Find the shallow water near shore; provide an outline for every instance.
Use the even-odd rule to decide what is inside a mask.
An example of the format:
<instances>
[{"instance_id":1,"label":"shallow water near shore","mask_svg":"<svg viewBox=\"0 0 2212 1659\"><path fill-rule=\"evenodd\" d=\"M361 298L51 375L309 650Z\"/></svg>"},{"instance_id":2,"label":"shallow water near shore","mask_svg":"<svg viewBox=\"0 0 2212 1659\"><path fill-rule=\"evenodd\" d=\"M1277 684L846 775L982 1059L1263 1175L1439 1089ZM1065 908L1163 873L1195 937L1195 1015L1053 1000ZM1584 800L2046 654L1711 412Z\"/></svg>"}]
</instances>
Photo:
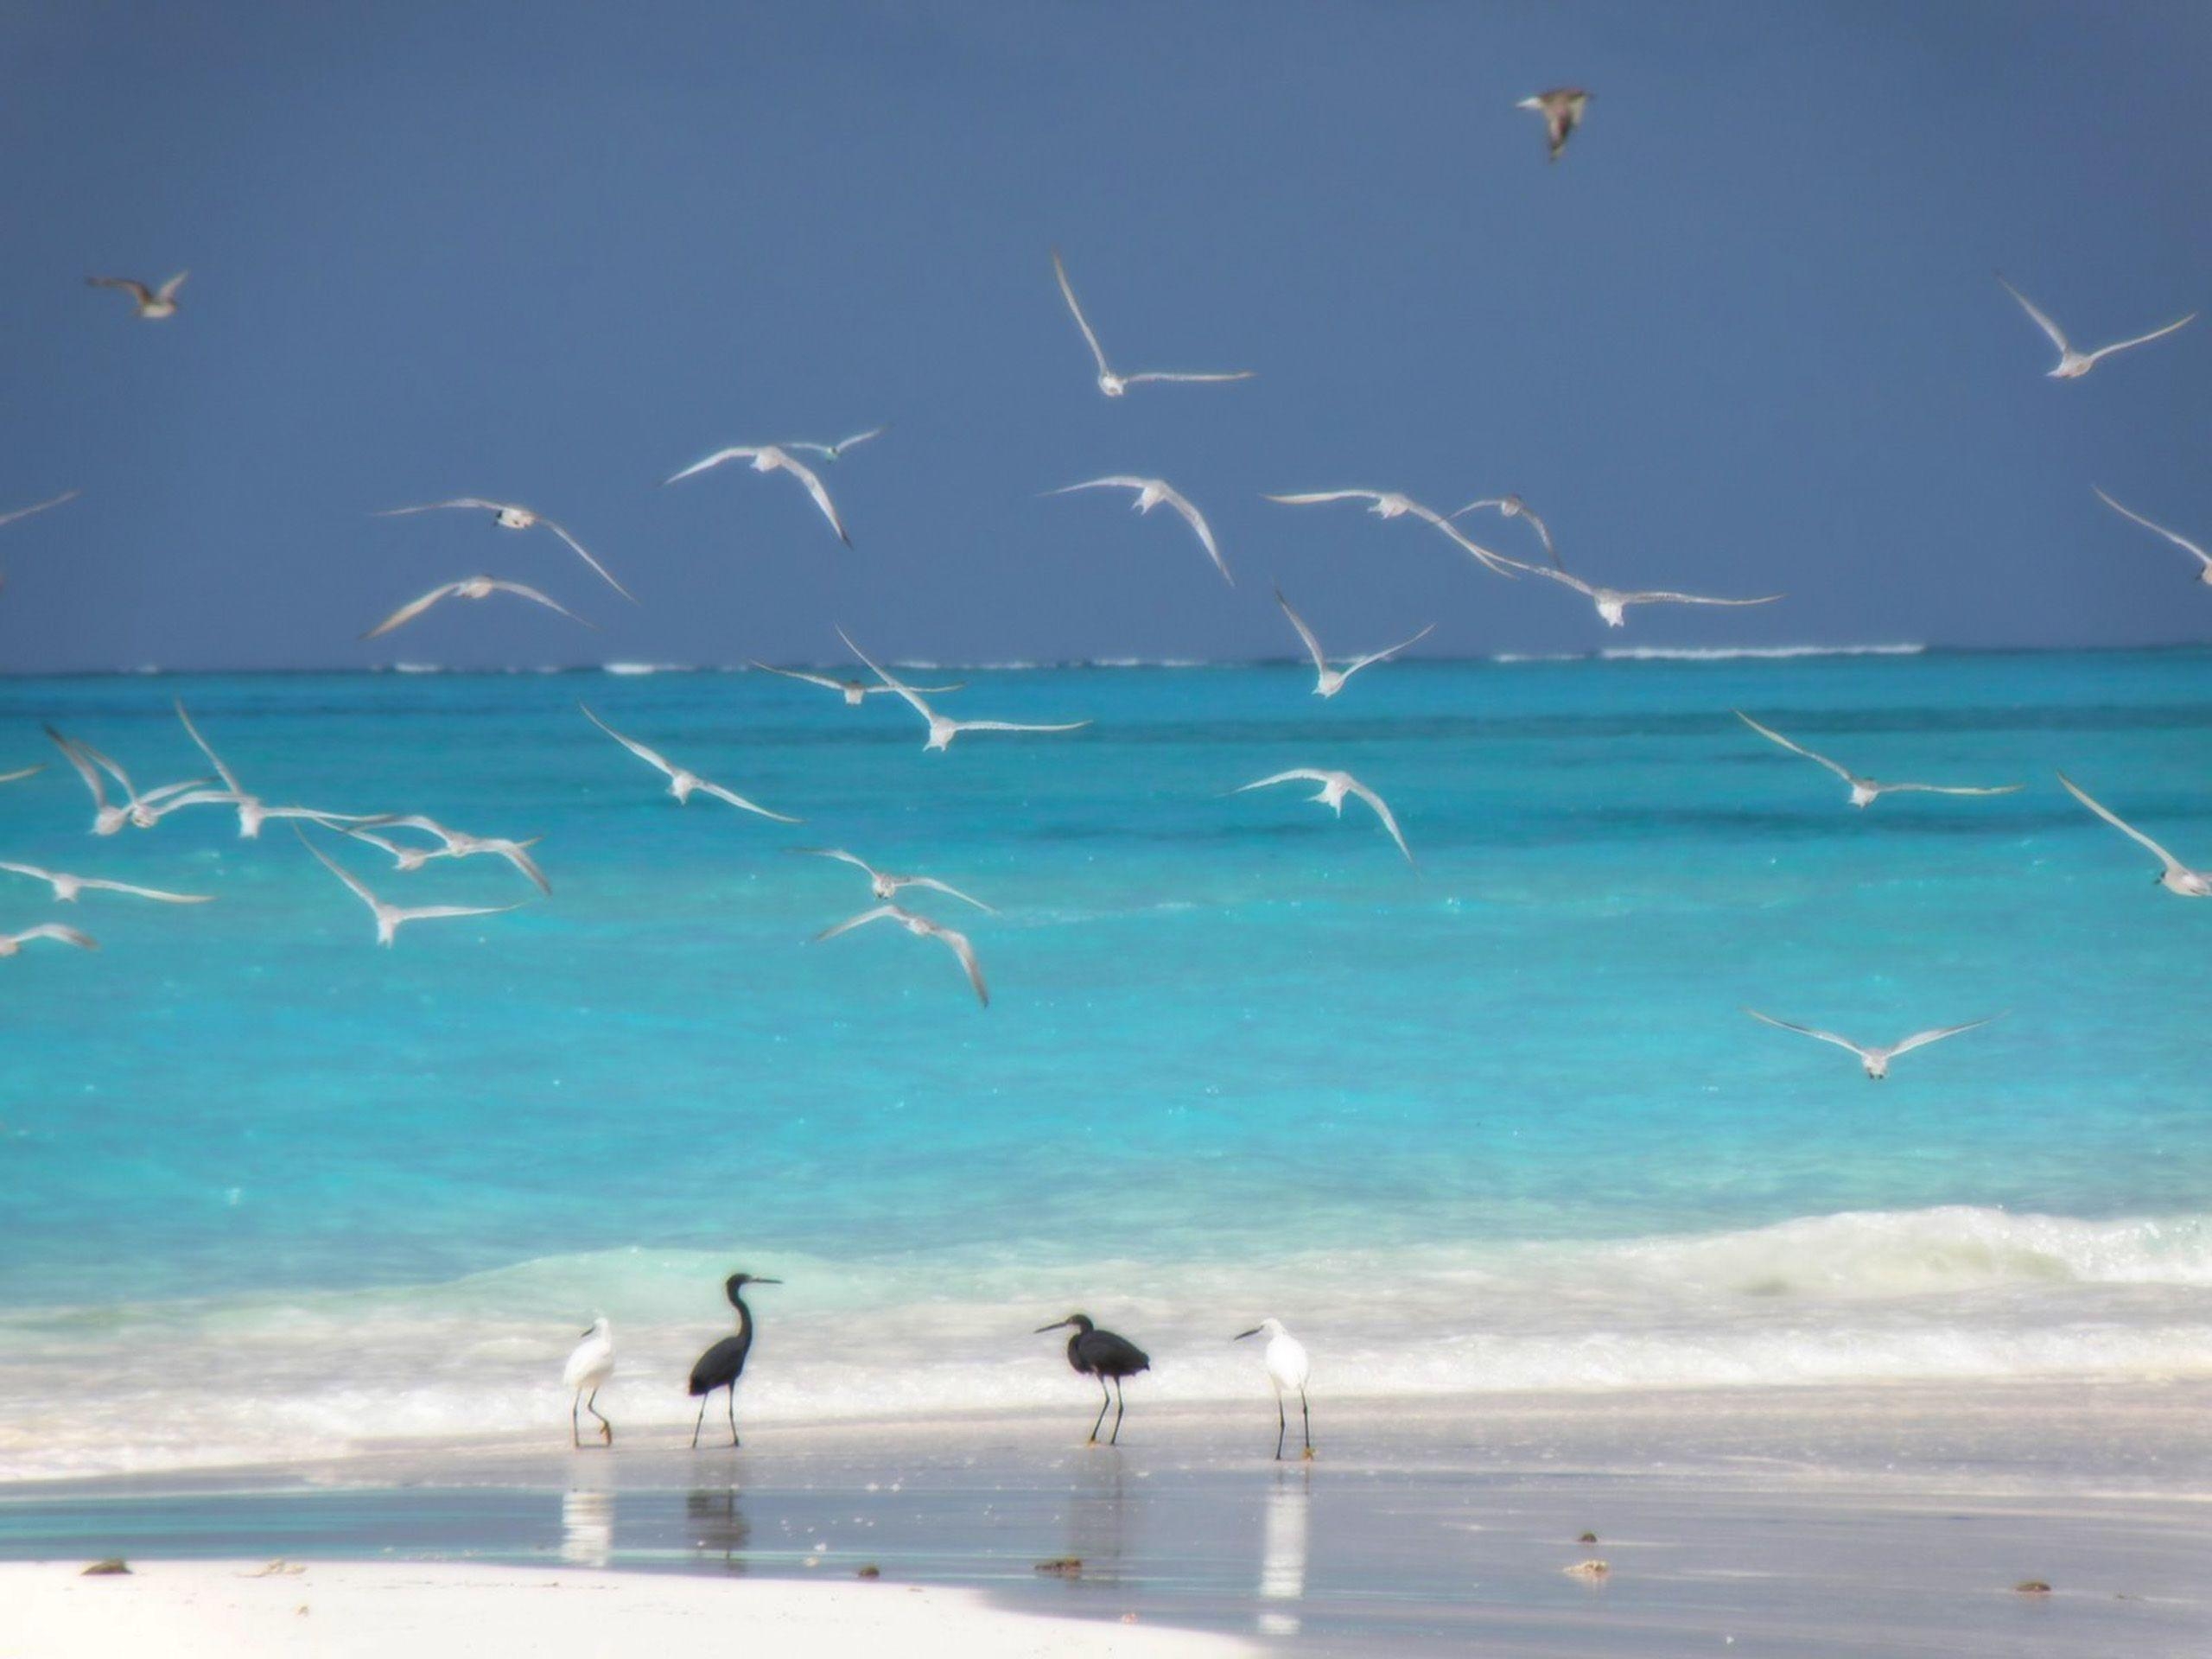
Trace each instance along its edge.
<instances>
[{"instance_id":1,"label":"shallow water near shore","mask_svg":"<svg viewBox=\"0 0 2212 1659\"><path fill-rule=\"evenodd\" d=\"M93 841L82 788L63 766L0 793L7 857L219 896L179 911L91 895L71 913L105 948L6 963L12 1032L0 1122L0 1478L305 1456L350 1440L558 1423L558 1359L594 1313L614 1319L624 1365L602 1402L626 1422L688 1422L683 1368L726 1322L719 1281L734 1266L786 1279L754 1299L763 1332L745 1409L760 1423L1044 1405L1071 1384L1042 1322L1080 1306L1148 1346L1157 1399L1236 1397L1255 1362L1224 1338L1271 1312L1306 1336L1330 1385L1362 1393L2202 1373L2212 1368L2212 1151L2201 1027L2176 997L2200 979L2212 911L2157 893L2146 857L2056 791L2058 766L2187 857L2212 856L2212 654L2168 652L1390 664L1324 703L1291 667L957 671L963 713L1096 722L1068 738L970 739L927 756L910 712L741 673L99 677L0 682L0 765L39 760L48 720L158 782L196 769L168 704L175 695L254 791L340 810L421 810L481 834L539 835L550 900L490 860L399 875L372 849L333 849L389 898L525 906L499 918L419 925L378 951L365 912L276 824L253 842L212 810ZM942 948L893 932L804 942L870 901L855 871L787 849L833 844L972 890L1000 913L929 906L973 936L995 995L979 1009ZM1878 776L2031 786L1994 800L1893 798L1856 813L1834 779L1745 732L1735 707ZM2011 1009L2000 1023L1905 1058L1876 1087L1840 1052L1751 1024L1741 1004L1875 1039ZM805 824L789 828L657 794L657 778L584 721L575 702ZM1356 804L1340 823L1292 791L1226 793L1273 770L1345 766L1390 798L1421 865L1411 870ZM38 887L9 880L10 925L54 915Z\"/></svg>"}]
</instances>

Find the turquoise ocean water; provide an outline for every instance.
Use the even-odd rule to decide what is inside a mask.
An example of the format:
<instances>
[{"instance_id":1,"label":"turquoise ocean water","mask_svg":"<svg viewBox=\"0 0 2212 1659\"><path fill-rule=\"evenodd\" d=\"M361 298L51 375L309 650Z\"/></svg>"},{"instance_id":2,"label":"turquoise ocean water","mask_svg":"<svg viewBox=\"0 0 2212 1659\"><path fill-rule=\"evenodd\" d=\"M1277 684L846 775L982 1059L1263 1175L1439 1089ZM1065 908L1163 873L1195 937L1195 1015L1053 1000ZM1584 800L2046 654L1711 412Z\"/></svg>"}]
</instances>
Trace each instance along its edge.
<instances>
[{"instance_id":1,"label":"turquoise ocean water","mask_svg":"<svg viewBox=\"0 0 2212 1659\"><path fill-rule=\"evenodd\" d=\"M1325 703L1292 666L957 671L964 715L1096 722L1071 737L969 737L934 755L904 706L727 672L66 678L0 682L0 768L50 763L0 793L0 857L218 896L190 909L93 893L72 908L0 876L0 926L67 918L100 939L97 956L39 945L0 965L7 1028L0 1129L0 1476L145 1467L320 1450L368 1435L560 1426L559 1358L595 1312L614 1319L625 1367L601 1402L622 1421L689 1420L683 1371L725 1323L718 1282L734 1267L774 1274L745 1406L757 1421L1082 1402L1041 1324L1080 1306L1153 1349L1155 1396L1243 1394L1254 1359L1224 1338L1272 1312L1308 1337L1319 1393L2212 1370L2212 1039L2201 1007L2212 911L2157 891L2152 861L2057 790L2056 766L2196 862L2212 861L2212 653L2169 652L1389 664ZM378 950L367 913L276 823L250 842L219 809L95 840L85 792L38 732L48 719L154 784L200 770L169 708L176 696L257 793L343 811L422 810L476 833L540 836L550 899L490 859L398 874L373 848L323 843L391 899L524 905L494 918L422 923ZM1001 912L913 899L974 938L995 996L979 1009L943 948L886 927L806 943L872 901L858 873L787 850L822 843L955 882ZM2030 785L2001 799L1894 797L1854 812L1836 780L1741 728L1734 707L1878 777ZM1411 870L1356 803L1339 823L1290 789L1229 795L1239 783L1301 764L1348 767L1391 799L1421 865ZM581 697L613 723L805 824L787 829L700 798L684 810L576 710ZM2000 1023L1904 1058L1878 1087L1844 1053L1751 1022L1743 1004L1876 1040L2009 1010Z\"/></svg>"}]
</instances>

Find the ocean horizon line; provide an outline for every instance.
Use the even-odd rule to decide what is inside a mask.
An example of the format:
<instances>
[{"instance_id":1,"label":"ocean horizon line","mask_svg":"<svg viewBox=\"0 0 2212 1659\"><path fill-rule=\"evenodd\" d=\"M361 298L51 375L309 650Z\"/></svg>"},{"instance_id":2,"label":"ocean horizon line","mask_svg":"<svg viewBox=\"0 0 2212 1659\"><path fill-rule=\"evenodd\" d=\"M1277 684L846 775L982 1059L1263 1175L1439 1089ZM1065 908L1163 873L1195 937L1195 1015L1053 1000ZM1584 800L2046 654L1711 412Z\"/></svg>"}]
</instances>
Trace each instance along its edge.
<instances>
[{"instance_id":1,"label":"ocean horizon line","mask_svg":"<svg viewBox=\"0 0 2212 1659\"><path fill-rule=\"evenodd\" d=\"M2212 641L2181 640L2126 645L1967 645L1918 641L1744 646L1610 646L1582 652L1510 652L1408 656L1397 659L1401 668L1590 664L1792 662L1827 658L2002 658L2200 653L2212 651ZM78 679L251 677L372 677L396 675L496 677L581 676L643 677L664 674L741 675L759 671L750 660L727 664L613 659L604 662L480 666L409 662L352 666L171 666L160 664L27 671L0 668L0 682ZM1018 672L1099 671L1204 671L1255 668L1306 667L1309 659L1287 654L1208 658L1119 656L1083 658L968 660L951 658L892 658L890 666L920 672ZM849 673L855 665L836 659L789 659L766 664L771 668Z\"/></svg>"}]
</instances>

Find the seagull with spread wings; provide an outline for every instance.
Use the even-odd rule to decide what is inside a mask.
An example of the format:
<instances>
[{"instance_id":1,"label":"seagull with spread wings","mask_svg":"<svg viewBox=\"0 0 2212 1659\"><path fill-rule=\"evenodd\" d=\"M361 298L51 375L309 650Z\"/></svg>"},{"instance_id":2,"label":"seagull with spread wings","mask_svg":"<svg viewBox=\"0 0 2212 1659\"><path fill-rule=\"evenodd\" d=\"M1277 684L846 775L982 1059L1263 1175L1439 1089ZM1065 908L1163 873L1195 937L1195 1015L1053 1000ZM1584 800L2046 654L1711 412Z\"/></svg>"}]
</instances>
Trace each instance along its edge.
<instances>
[{"instance_id":1,"label":"seagull with spread wings","mask_svg":"<svg viewBox=\"0 0 2212 1659\"><path fill-rule=\"evenodd\" d=\"M1872 804L1880 795L1891 792L1918 792L1959 796L1992 796L2018 792L2025 785L2018 784L2000 786L1955 786L1884 782L1853 773L1838 763L1797 743L1739 711L1735 711L1739 720L1759 734L1788 751L1811 760L1843 779L1849 787L1849 804L1862 809Z\"/></svg>"},{"instance_id":2,"label":"seagull with spread wings","mask_svg":"<svg viewBox=\"0 0 2212 1659\"><path fill-rule=\"evenodd\" d=\"M801 450L817 454L832 463L841 460L847 452L880 435L890 429L887 423L829 444L809 442L789 442L785 447L791 449Z\"/></svg>"},{"instance_id":3,"label":"seagull with spread wings","mask_svg":"<svg viewBox=\"0 0 2212 1659\"><path fill-rule=\"evenodd\" d=\"M0 861L0 870L48 882L52 889L54 902L74 903L86 890L111 892L163 903L188 905L211 902L212 895L186 894L99 878L79 876L22 863Z\"/></svg>"},{"instance_id":4,"label":"seagull with spread wings","mask_svg":"<svg viewBox=\"0 0 2212 1659\"><path fill-rule=\"evenodd\" d=\"M765 474L781 469L791 474L805 489L839 538L849 549L852 544L835 505L816 472L777 445L734 446L716 451L662 481L668 485L735 460L748 461L752 470Z\"/></svg>"},{"instance_id":5,"label":"seagull with spread wings","mask_svg":"<svg viewBox=\"0 0 2212 1659\"><path fill-rule=\"evenodd\" d=\"M66 736L49 724L42 728L84 781L96 804L92 834L105 836L118 833L126 823L149 830L159 821L163 803L184 798L212 781L205 777L160 786L141 793L118 764L90 745ZM109 804L102 781L103 772L116 782L126 798L121 805Z\"/></svg>"},{"instance_id":6,"label":"seagull with spread wings","mask_svg":"<svg viewBox=\"0 0 2212 1659\"><path fill-rule=\"evenodd\" d=\"M2167 849L2090 797L2062 772L2058 780L2078 800L2097 816L2145 848L2161 861L2162 869L2156 880L2158 884L2176 895L2187 898L2212 898L2212 870L2197 871L2179 862Z\"/></svg>"},{"instance_id":7,"label":"seagull with spread wings","mask_svg":"<svg viewBox=\"0 0 2212 1659\"><path fill-rule=\"evenodd\" d=\"M671 761L654 749L616 730L581 702L578 708L598 728L669 779L668 793L682 806L694 792L708 794L741 810L780 823L797 823L804 820L772 811L721 785L711 782Z\"/></svg>"},{"instance_id":8,"label":"seagull with spread wings","mask_svg":"<svg viewBox=\"0 0 2212 1659\"><path fill-rule=\"evenodd\" d=\"M1096 383L1103 396L1117 398L1124 395L1129 386L1145 383L1216 383L1235 381L1252 378L1253 372L1146 372L1122 375L1112 370L1097 337L1077 302L1059 251L1055 248L1051 255L1062 296L1090 347L1096 365Z\"/></svg>"},{"instance_id":9,"label":"seagull with spread wings","mask_svg":"<svg viewBox=\"0 0 2212 1659\"><path fill-rule=\"evenodd\" d=\"M517 904L490 907L442 906L406 907L391 905L381 900L363 883L316 846L296 823L293 826L303 846L369 908L375 919L378 945L392 947L400 926L416 920L474 917L501 913L520 907Z\"/></svg>"},{"instance_id":10,"label":"seagull with spread wings","mask_svg":"<svg viewBox=\"0 0 2212 1659\"><path fill-rule=\"evenodd\" d=\"M1142 515L1165 502L1184 518L1226 582L1234 585L1234 579L1220 552L1214 534L1205 518L1188 499L1163 480L1128 475L1109 475L1056 489L1047 493L1057 494L1102 488L1124 488L1135 491L1134 510Z\"/></svg>"},{"instance_id":11,"label":"seagull with spread wings","mask_svg":"<svg viewBox=\"0 0 2212 1659\"><path fill-rule=\"evenodd\" d=\"M12 957L20 952L24 944L38 939L51 939L86 950L97 950L99 947L94 939L77 930L57 924L45 924L12 934L0 933L0 957Z\"/></svg>"},{"instance_id":12,"label":"seagull with spread wings","mask_svg":"<svg viewBox=\"0 0 2212 1659\"><path fill-rule=\"evenodd\" d=\"M886 903L839 923L816 935L812 942L821 942L880 920L894 920L914 937L935 938L944 943L958 959L980 1003L988 1008L990 999L979 962L968 936L893 903Z\"/></svg>"},{"instance_id":13,"label":"seagull with spread wings","mask_svg":"<svg viewBox=\"0 0 2212 1659\"><path fill-rule=\"evenodd\" d=\"M98 276L86 277L87 285L122 290L134 300L136 315L142 320L162 320L175 315L180 306L175 296L189 275L188 270L177 272L155 289L135 279Z\"/></svg>"},{"instance_id":14,"label":"seagull with spread wings","mask_svg":"<svg viewBox=\"0 0 2212 1659\"><path fill-rule=\"evenodd\" d=\"M360 637L365 640L378 638L405 625L442 601L450 598L483 600L496 593L510 594L533 601L593 629L596 626L536 588L518 582L481 575L446 583L407 603Z\"/></svg>"},{"instance_id":15,"label":"seagull with spread wings","mask_svg":"<svg viewBox=\"0 0 2212 1659\"><path fill-rule=\"evenodd\" d=\"M2076 351L2056 324L2000 275L1997 278L2062 353L2057 365L2047 372L2047 378L2070 378L2083 377L2105 357L2169 335L2196 319L2196 312L2145 334L2118 341L2087 353Z\"/></svg>"},{"instance_id":16,"label":"seagull with spread wings","mask_svg":"<svg viewBox=\"0 0 2212 1659\"><path fill-rule=\"evenodd\" d=\"M1312 803L1327 805L1341 818L1346 795L1356 796L1371 809L1410 865L1415 861L1392 810L1382 797L1346 772L1313 768L1299 768L1279 772L1238 787L1232 794L1295 781L1316 783L1320 791L1308 798Z\"/></svg>"},{"instance_id":17,"label":"seagull with spread wings","mask_svg":"<svg viewBox=\"0 0 2212 1659\"><path fill-rule=\"evenodd\" d=\"M1313 694L1325 699L1337 696L1351 677L1369 666L1389 659L1427 636L1435 626L1433 623L1406 639L1387 648L1351 659L1341 669L1331 666L1315 634L1291 606L1278 586L1274 594L1278 604L1304 643L1317 669L1317 683Z\"/></svg>"},{"instance_id":18,"label":"seagull with spread wings","mask_svg":"<svg viewBox=\"0 0 2212 1659\"><path fill-rule=\"evenodd\" d=\"M887 687L894 691L922 715L929 726L925 752L946 751L961 733L969 731L1058 733L1077 730L1090 724L1090 720L1056 723L1017 722L997 721L957 720L936 713L917 691L884 671L839 627L839 637Z\"/></svg>"},{"instance_id":19,"label":"seagull with spread wings","mask_svg":"<svg viewBox=\"0 0 2212 1659\"><path fill-rule=\"evenodd\" d=\"M2212 556L2198 544L2122 505L2101 489L2092 486L2098 497L2116 512L2190 553L2200 563L2196 579L2207 585L2212 585Z\"/></svg>"},{"instance_id":20,"label":"seagull with spread wings","mask_svg":"<svg viewBox=\"0 0 2212 1659\"><path fill-rule=\"evenodd\" d=\"M1796 1033L1848 1050L1859 1057L1869 1080L1880 1081L1886 1078L1891 1061L1904 1053L1976 1028L2004 1017L2001 1014L1964 1024L1922 1031L1888 1046L1866 1046L1836 1033L1777 1019L1747 1007L1743 1012L1770 1026Z\"/></svg>"}]
</instances>

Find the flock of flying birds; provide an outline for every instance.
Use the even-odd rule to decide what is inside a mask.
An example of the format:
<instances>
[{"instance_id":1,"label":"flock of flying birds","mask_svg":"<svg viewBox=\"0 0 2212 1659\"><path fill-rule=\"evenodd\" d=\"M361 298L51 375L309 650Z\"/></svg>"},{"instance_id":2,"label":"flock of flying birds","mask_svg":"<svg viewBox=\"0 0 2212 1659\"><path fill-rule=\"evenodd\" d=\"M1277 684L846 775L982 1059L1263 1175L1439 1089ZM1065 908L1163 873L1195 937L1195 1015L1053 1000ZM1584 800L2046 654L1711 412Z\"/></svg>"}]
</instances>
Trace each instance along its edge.
<instances>
[{"instance_id":1,"label":"flock of flying birds","mask_svg":"<svg viewBox=\"0 0 2212 1659\"><path fill-rule=\"evenodd\" d=\"M385 853L402 875L435 860L493 857L505 861L543 894L551 890L526 841L469 834L416 812L355 814L269 802L249 791L177 702L177 718L213 773L140 791L120 765L81 738L45 729L92 798L94 836L153 828L173 813L199 807L235 810L240 836L255 839L269 819L286 820L313 855L371 912L378 944L390 946L410 922L499 914L517 904L411 906L388 902L328 849L349 842ZM1268 496L1294 508L1357 503L1379 519L1414 518L1439 534L1484 570L1508 581L1530 575L1586 597L1607 626L1622 627L1631 607L1660 605L1759 607L1784 596L1726 597L1596 584L1568 568L1545 520L1517 494L1491 495L1442 513L1392 489L1337 488ZM879 695L899 698L925 724L925 751L946 751L963 734L1058 734L1078 730L1090 721L1022 722L950 715L931 700L962 691L960 683L920 686L903 681L840 629L839 636L865 674L846 677L756 663L752 667L831 690L854 708ZM990 905L932 876L887 873L842 847L796 849L849 865L867 878L874 905L817 933L823 941L882 921L949 949L981 1004L990 999L982 964L968 935L900 902L910 889L944 895L988 915ZM760 475L788 474L844 546L853 542L822 473L889 430L880 425L836 442L726 446L670 475L671 485L739 461ZM1060 296L1093 359L1099 393L1114 400L1153 384L1222 384L1252 378L1251 370L1121 372L1113 366L1057 249L1051 260ZM1399 820L1382 794L1345 770L1303 766L1250 781L1230 793L1310 785L1308 800L1341 817L1348 798L1363 804L1410 865L1414 856ZM1236 580L1205 512L1166 479L1108 474L1046 493L1126 492L1139 515L1169 506L1225 582ZM470 496L385 510L389 518L449 511L483 513L503 531L550 532L623 600L637 601L612 571L560 523L522 504ZM802 822L692 771L579 704L588 722L666 779L667 793L681 805L698 793L779 824ZM445 582L405 602L364 632L365 639L391 634L448 601L512 596L594 626L537 587L480 574ZM1278 588L1274 597L1315 668L1314 696L1333 699L1361 672L1392 659L1427 635L1430 626L1377 651L1332 660L1314 630ZM1756 734L1836 774L1859 809L1891 792L2002 795L2023 787L1899 783L1864 777L1743 714ZM2196 315L2087 353L2076 350L2056 323L2000 276L1999 280L2060 352L2052 378L2079 378L2110 356L2174 334ZM2155 855L2164 887L2182 897L2212 897L2212 873L2191 868L2061 775L2061 783L2085 806ZM0 861L0 871L46 883L59 903L96 891L170 904L203 904L209 898ZM1521 102L1544 119L1549 158L1555 162L1583 119L1591 94L1560 86ZM1760 1020L1851 1049L1877 1080L1897 1055L1988 1022L1933 1029L1881 1049L1748 1010ZM173 319L188 271L154 287L129 278L90 277L89 283L127 294L140 320ZM1511 556L1471 539L1459 521L1480 512L1526 525L1535 544L1528 557ZM0 937L0 957L41 939L93 950L97 943L79 930L51 923ZM2202 582L2212 586L2212 553L2096 491L2111 509L2190 553ZM0 515L0 526L66 505L73 491ZM4 785L42 769L34 766L0 775Z\"/></svg>"}]
</instances>

